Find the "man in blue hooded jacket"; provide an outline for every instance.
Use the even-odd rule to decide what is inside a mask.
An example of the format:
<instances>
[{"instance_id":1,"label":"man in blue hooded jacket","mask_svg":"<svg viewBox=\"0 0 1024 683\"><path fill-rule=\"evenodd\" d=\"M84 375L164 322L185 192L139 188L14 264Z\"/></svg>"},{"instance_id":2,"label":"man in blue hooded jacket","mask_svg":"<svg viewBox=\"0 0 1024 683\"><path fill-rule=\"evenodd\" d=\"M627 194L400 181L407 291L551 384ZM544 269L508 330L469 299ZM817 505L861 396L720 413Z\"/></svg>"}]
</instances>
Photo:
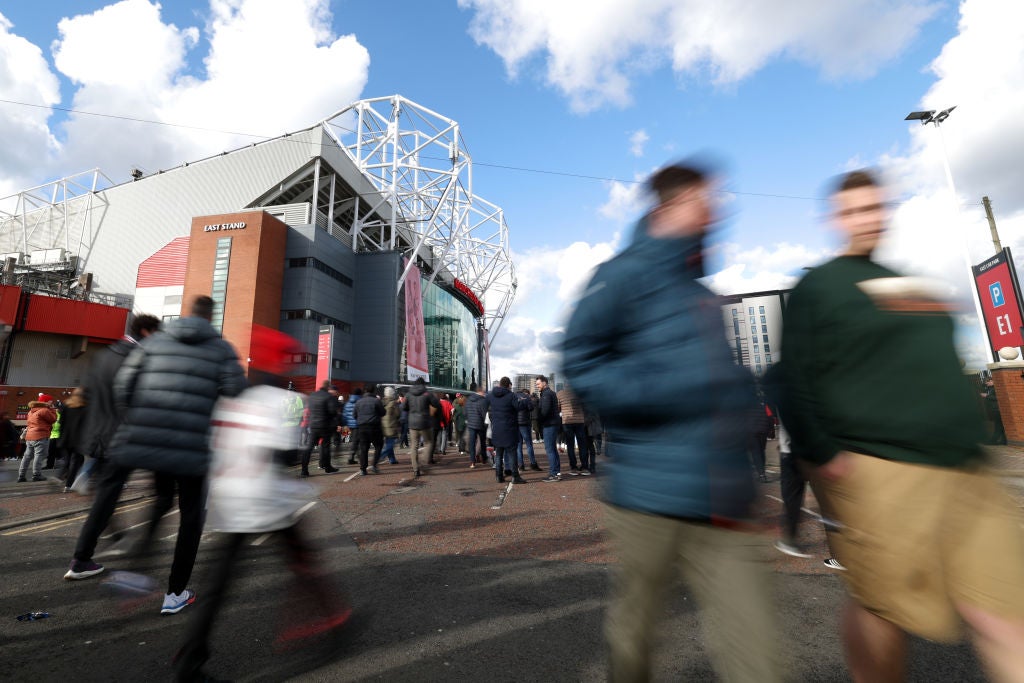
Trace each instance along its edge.
<instances>
[{"instance_id":1,"label":"man in blue hooded jacket","mask_svg":"<svg viewBox=\"0 0 1024 683\"><path fill-rule=\"evenodd\" d=\"M715 296L697 281L702 275L703 239L713 220L713 187L701 169L676 165L661 169L648 182L659 204L638 223L632 243L622 253L598 267L570 320L564 340L563 359L566 377L587 409L601 413L610 436L608 476L604 482L608 529L620 560L605 625L611 681L633 681L650 679L650 649L667 590L680 569L696 599L708 613L714 633L707 640L720 678L733 681L779 681L771 635L774 631L765 548L756 535L741 532L755 492L746 452L746 424L755 405L750 375L734 363L724 338L721 308Z\"/></svg>"}]
</instances>

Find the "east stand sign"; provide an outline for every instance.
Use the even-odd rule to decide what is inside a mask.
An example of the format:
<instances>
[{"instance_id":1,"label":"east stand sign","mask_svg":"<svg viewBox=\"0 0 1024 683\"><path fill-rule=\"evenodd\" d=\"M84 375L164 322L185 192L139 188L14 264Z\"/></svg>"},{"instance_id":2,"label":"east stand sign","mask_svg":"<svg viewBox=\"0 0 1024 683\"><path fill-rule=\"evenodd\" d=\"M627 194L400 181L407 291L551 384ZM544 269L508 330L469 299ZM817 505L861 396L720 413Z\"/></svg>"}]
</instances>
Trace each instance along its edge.
<instances>
[{"instance_id":1,"label":"east stand sign","mask_svg":"<svg viewBox=\"0 0 1024 683\"><path fill-rule=\"evenodd\" d=\"M972 268L974 278L990 342L993 359L998 360L998 350L1005 347L1024 347L1024 337L1021 332L1024 319L1021 307L1022 297L1010 249L1007 247L991 258Z\"/></svg>"}]
</instances>

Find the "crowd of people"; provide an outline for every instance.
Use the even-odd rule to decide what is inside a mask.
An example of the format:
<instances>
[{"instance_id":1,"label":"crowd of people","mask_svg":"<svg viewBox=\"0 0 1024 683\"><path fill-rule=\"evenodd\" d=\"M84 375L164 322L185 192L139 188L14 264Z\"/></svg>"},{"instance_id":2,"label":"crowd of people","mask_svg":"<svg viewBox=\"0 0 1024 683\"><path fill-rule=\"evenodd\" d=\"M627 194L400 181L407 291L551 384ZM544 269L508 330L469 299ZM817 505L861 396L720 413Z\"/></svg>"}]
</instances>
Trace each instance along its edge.
<instances>
[{"instance_id":1,"label":"crowd of people","mask_svg":"<svg viewBox=\"0 0 1024 683\"><path fill-rule=\"evenodd\" d=\"M543 472L533 445L542 442L547 459L546 483L561 482L563 449L570 476L592 477L600 452L607 528L618 558L605 625L611 681L647 681L665 595L680 571L710 620L712 662L724 681L783 680L768 556L756 528L758 480L766 483L766 440L778 438L785 519L776 548L792 556L808 557L798 525L808 483L818 502L830 552L826 564L840 571L847 590L840 631L850 673L855 681L903 681L908 633L945 643L969 632L990 676L999 681L1024 680L1024 540L1019 512L983 464L980 398L960 370L949 311L871 256L885 230L885 188L869 170L845 173L830 192L834 222L844 244L840 256L810 271L792 292L785 312L784 357L760 382L735 362L725 341L717 298L701 283L705 238L715 222L714 178L698 166L674 165L655 173L648 183L658 205L639 221L627 249L598 267L568 321L562 348L566 383L557 393L541 375L532 391L514 391L510 378L456 392L432 391L422 378L407 386L358 387L345 398L329 380L304 398L287 383L285 359L295 354L294 341L279 332L254 328L248 378L231 347L212 327L213 300L199 296L188 315L163 326L152 316L136 316L130 334L97 357L83 386L57 411L51 395L30 403L18 482L42 480L45 467L60 462L66 489L91 468L97 492L64 578L79 581L105 572L93 558L100 535L110 522L127 479L136 469L152 470L157 494L146 533L132 553L144 557L156 524L178 499L179 529L160 613L174 615L197 601L190 584L209 494L209 528L225 533L226 552L216 565L176 663L179 680L199 680L210 653L208 640L246 534L279 532L287 544L290 564L321 613L302 634L345 624L350 610L324 583L300 522L315 495L307 480L314 449L322 474L336 473L335 450L364 476L378 474L382 464L399 465L396 449L407 448L410 479L425 477L451 447L470 469L489 468L498 482L526 483L524 472ZM11 429L0 421L0 440L14 441ZM147 585L123 573L123 585Z\"/></svg>"}]
</instances>

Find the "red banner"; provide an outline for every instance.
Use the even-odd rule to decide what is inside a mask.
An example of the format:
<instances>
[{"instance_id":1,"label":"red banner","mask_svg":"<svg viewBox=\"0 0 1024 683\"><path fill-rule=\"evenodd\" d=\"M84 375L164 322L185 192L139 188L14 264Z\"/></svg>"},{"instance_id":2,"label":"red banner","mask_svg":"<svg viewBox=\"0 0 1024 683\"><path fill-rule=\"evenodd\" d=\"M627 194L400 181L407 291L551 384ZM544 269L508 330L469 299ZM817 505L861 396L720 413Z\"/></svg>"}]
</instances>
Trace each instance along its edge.
<instances>
[{"instance_id":1,"label":"red banner","mask_svg":"<svg viewBox=\"0 0 1024 683\"><path fill-rule=\"evenodd\" d=\"M333 334L334 329L333 325L320 326L318 339L315 389L319 388L324 380L331 379L332 360Z\"/></svg>"},{"instance_id":2,"label":"red banner","mask_svg":"<svg viewBox=\"0 0 1024 683\"><path fill-rule=\"evenodd\" d=\"M1024 343L1022 332L1024 321L1021 310L1021 297L1011 254L1009 248L1004 248L1003 251L979 265L972 268L992 351L994 358L998 358L998 350L1005 347L1021 347Z\"/></svg>"},{"instance_id":3,"label":"red banner","mask_svg":"<svg viewBox=\"0 0 1024 683\"><path fill-rule=\"evenodd\" d=\"M429 374L424 323L422 306L421 275L419 268L414 265L409 268L404 282L406 319L406 346L407 376L410 381L422 377L425 381L429 381Z\"/></svg>"}]
</instances>

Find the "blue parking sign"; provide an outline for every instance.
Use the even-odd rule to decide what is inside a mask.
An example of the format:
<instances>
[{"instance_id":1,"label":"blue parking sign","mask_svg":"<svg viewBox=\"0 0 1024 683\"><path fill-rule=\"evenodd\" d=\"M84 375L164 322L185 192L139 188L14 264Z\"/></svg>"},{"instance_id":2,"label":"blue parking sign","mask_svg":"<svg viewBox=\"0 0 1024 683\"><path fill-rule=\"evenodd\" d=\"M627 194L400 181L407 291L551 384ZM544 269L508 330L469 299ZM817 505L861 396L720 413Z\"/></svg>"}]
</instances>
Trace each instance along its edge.
<instances>
[{"instance_id":1,"label":"blue parking sign","mask_svg":"<svg viewBox=\"0 0 1024 683\"><path fill-rule=\"evenodd\" d=\"M1005 301L1002 288L1000 282L996 281L989 286L990 293L994 307L999 307L1004 305Z\"/></svg>"}]
</instances>

